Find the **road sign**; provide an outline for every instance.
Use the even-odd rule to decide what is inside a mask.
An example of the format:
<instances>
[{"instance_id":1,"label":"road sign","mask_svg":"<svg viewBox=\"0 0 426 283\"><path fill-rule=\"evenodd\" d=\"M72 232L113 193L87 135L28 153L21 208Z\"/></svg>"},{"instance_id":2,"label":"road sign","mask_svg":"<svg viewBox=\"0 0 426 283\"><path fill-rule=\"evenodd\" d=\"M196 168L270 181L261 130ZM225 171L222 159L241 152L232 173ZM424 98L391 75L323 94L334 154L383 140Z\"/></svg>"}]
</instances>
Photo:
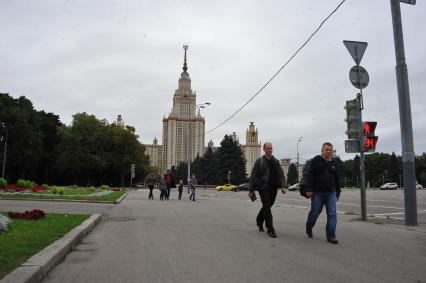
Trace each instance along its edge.
<instances>
[{"instance_id":1,"label":"road sign","mask_svg":"<svg viewBox=\"0 0 426 283\"><path fill-rule=\"evenodd\" d=\"M367 71L362 67L358 65L352 67L349 73L350 82L351 82L353 86L359 89L363 89L364 88L368 85L369 81L369 76Z\"/></svg>"},{"instance_id":2,"label":"road sign","mask_svg":"<svg viewBox=\"0 0 426 283\"><path fill-rule=\"evenodd\" d=\"M359 65L363 56L368 44L367 42L363 42L353 41L344 40L343 42L357 65Z\"/></svg>"}]
</instances>

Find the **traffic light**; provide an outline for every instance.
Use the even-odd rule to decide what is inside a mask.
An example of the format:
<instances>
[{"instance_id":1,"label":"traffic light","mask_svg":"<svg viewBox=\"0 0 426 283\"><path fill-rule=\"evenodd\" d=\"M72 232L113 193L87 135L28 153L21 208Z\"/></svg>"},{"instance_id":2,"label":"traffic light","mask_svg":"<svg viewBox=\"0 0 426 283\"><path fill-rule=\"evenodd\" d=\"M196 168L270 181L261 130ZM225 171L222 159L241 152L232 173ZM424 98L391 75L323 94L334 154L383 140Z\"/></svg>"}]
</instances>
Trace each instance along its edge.
<instances>
[{"instance_id":1,"label":"traffic light","mask_svg":"<svg viewBox=\"0 0 426 283\"><path fill-rule=\"evenodd\" d=\"M361 145L361 150L364 152L375 152L375 150L378 138L375 134L375 130L377 125L377 122L363 122L362 136Z\"/></svg>"},{"instance_id":2,"label":"traffic light","mask_svg":"<svg viewBox=\"0 0 426 283\"><path fill-rule=\"evenodd\" d=\"M346 113L347 115L345 121L347 124L347 131L345 132L348 137L348 139L353 139L358 140L360 139L359 135L361 131L361 115L360 104L358 99L353 99L355 100L350 100L346 101L346 104L344 108L346 109Z\"/></svg>"}]
</instances>

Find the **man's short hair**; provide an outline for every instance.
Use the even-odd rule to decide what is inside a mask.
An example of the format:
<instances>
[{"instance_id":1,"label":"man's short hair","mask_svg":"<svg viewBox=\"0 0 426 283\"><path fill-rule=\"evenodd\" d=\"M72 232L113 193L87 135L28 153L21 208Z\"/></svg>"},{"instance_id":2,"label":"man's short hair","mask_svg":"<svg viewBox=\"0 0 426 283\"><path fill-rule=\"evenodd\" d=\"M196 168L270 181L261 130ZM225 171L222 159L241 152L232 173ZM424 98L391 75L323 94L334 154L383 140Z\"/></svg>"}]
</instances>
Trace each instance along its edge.
<instances>
[{"instance_id":1,"label":"man's short hair","mask_svg":"<svg viewBox=\"0 0 426 283\"><path fill-rule=\"evenodd\" d=\"M266 145L267 144L271 144L272 146L272 143L270 142L265 142L263 145L263 149L265 149Z\"/></svg>"},{"instance_id":2,"label":"man's short hair","mask_svg":"<svg viewBox=\"0 0 426 283\"><path fill-rule=\"evenodd\" d=\"M333 147L333 145L329 142L324 142L322 146L323 149L325 146L329 146Z\"/></svg>"}]
</instances>

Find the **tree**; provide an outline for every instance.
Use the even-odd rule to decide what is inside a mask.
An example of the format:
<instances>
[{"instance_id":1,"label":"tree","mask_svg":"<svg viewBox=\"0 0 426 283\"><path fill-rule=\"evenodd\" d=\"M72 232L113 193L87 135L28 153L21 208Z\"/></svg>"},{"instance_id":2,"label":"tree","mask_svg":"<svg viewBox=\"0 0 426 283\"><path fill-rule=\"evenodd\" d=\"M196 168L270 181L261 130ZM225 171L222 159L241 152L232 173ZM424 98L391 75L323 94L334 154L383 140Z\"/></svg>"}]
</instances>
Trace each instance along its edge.
<instances>
[{"instance_id":1,"label":"tree","mask_svg":"<svg viewBox=\"0 0 426 283\"><path fill-rule=\"evenodd\" d=\"M393 151L391 157L390 155L389 163L387 171L389 173L387 174L388 180L386 181L391 182L398 183L399 185L399 177L401 173L400 171L401 169L400 163L399 163L397 158L394 152Z\"/></svg>"},{"instance_id":2,"label":"tree","mask_svg":"<svg viewBox=\"0 0 426 283\"><path fill-rule=\"evenodd\" d=\"M217 157L216 178L219 183L223 184L228 182L228 175L230 171L230 182L233 184L239 184L245 181L246 177L246 161L243 150L239 144L235 141L234 141L230 135L225 135L217 152Z\"/></svg>"},{"instance_id":3,"label":"tree","mask_svg":"<svg viewBox=\"0 0 426 283\"><path fill-rule=\"evenodd\" d=\"M297 168L295 164L296 163L291 163L289 167L289 168L287 176L288 185L292 185L298 182L298 173Z\"/></svg>"}]
</instances>

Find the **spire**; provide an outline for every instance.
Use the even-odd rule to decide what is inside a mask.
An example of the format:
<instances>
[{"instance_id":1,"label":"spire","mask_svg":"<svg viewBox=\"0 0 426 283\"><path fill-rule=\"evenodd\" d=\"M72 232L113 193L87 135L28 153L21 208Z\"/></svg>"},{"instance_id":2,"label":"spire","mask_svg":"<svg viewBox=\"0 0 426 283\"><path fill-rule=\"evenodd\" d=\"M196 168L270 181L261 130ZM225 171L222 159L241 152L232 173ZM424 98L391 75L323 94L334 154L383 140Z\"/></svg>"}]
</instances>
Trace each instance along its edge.
<instances>
[{"instance_id":1,"label":"spire","mask_svg":"<svg viewBox=\"0 0 426 283\"><path fill-rule=\"evenodd\" d=\"M185 50L184 56L184 60L183 71L186 72L187 72L188 67L187 66L187 60L186 58L188 47L189 49L188 45L183 45L183 49Z\"/></svg>"}]
</instances>

